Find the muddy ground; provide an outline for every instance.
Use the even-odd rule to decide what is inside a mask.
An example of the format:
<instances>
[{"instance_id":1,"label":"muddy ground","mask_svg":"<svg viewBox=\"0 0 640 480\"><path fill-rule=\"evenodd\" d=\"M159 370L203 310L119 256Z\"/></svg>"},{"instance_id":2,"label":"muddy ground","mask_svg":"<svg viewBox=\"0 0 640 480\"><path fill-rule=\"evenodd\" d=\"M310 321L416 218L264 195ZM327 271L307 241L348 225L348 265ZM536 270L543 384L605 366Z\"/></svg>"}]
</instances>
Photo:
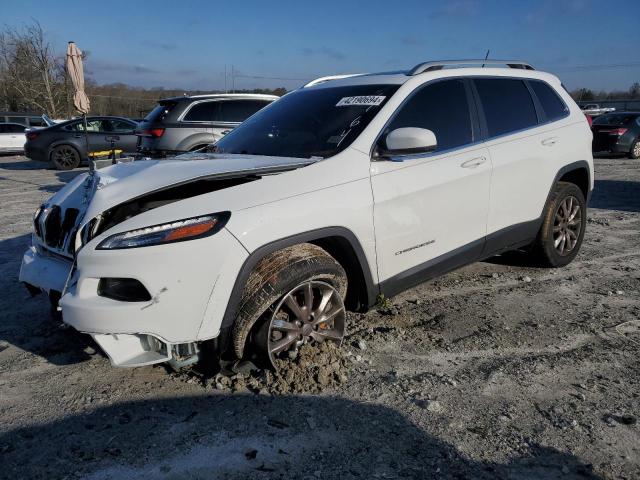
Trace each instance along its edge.
<instances>
[{"instance_id":1,"label":"muddy ground","mask_svg":"<svg viewBox=\"0 0 640 480\"><path fill-rule=\"evenodd\" d=\"M640 478L640 328L640 162L616 159L596 160L596 189L592 199L585 245L574 263L561 270L549 270L523 267L520 257L508 257L473 265L397 296L383 311L349 316L350 335L340 353L328 355L338 373L318 388L311 381L279 393L263 386L261 378L203 379L193 373L170 374L161 366L132 369L113 369L89 338L63 327L50 318L48 301L41 295L32 298L17 281L20 258L29 241L31 214L39 203L76 174L56 172L17 156L0 159L0 478L181 479L352 478Z\"/></svg>"}]
</instances>

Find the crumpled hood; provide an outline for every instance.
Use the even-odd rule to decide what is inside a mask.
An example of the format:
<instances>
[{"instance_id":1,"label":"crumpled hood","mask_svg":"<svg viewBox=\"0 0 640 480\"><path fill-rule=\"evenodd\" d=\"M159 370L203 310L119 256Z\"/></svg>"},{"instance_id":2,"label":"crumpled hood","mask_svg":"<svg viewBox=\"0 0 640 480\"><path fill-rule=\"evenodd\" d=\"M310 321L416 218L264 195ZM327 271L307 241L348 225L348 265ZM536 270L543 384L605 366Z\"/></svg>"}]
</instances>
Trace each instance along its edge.
<instances>
[{"instance_id":1,"label":"crumpled hood","mask_svg":"<svg viewBox=\"0 0 640 480\"><path fill-rule=\"evenodd\" d=\"M99 179L95 188L99 191L100 202L105 209L131 198L169 186L201 178L241 173L256 174L296 168L314 163L318 159L304 159L284 157L279 157L231 155L195 152L164 160L147 160L116 164L99 170L95 173Z\"/></svg>"},{"instance_id":2,"label":"crumpled hood","mask_svg":"<svg viewBox=\"0 0 640 480\"><path fill-rule=\"evenodd\" d=\"M49 203L58 204L70 194L69 190L76 190L79 183L84 183L82 179L86 179L85 188L91 183L91 200L86 217L90 218L105 210L123 202L166 187L203 178L224 177L228 175L272 173L294 169L314 163L319 159L309 159L247 155L231 155L195 152L164 160L146 160L115 164L81 176L65 187L49 200Z\"/></svg>"},{"instance_id":3,"label":"crumpled hood","mask_svg":"<svg viewBox=\"0 0 640 480\"><path fill-rule=\"evenodd\" d=\"M233 178L281 172L291 170L315 163L318 159L302 159L298 158L219 154L195 152L164 160L146 160L121 163L80 175L64 187L44 204L43 213L38 220L43 231L61 230L60 234L56 233L60 240L43 241L48 247L59 253L69 255L71 231L79 229L91 219L111 208L150 193L159 191L172 186L193 182L204 179ZM49 214L53 209L55 217L47 221ZM72 219L66 220L69 209L72 213Z\"/></svg>"}]
</instances>

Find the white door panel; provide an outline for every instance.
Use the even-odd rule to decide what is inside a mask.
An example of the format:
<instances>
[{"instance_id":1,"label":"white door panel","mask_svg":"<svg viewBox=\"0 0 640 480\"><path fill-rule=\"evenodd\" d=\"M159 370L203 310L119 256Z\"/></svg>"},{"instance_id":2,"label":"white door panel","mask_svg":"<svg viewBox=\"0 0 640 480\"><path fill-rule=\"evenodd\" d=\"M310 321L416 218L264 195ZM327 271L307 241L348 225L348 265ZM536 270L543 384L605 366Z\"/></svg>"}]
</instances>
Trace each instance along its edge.
<instances>
[{"instance_id":1,"label":"white door panel","mask_svg":"<svg viewBox=\"0 0 640 480\"><path fill-rule=\"evenodd\" d=\"M571 143L566 137L564 128L544 128L534 129L490 142L489 147L493 168L488 225L487 232L492 233L517 224L538 219L542 212L554 179L558 171L571 157Z\"/></svg>"},{"instance_id":2,"label":"white door panel","mask_svg":"<svg viewBox=\"0 0 640 480\"><path fill-rule=\"evenodd\" d=\"M374 222L380 281L385 280L397 274L485 237L491 174L491 163L487 148L477 146L466 149L421 159L407 160L403 162L380 161L372 163L372 186L374 198Z\"/></svg>"}]
</instances>

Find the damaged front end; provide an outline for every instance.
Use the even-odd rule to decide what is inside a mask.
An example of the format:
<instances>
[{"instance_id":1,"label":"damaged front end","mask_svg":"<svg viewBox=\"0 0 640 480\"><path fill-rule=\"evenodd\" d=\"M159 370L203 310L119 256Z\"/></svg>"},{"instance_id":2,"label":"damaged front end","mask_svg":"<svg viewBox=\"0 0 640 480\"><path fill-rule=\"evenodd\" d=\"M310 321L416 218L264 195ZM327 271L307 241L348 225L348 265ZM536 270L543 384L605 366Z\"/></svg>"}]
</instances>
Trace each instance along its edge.
<instances>
[{"instance_id":1,"label":"damaged front end","mask_svg":"<svg viewBox=\"0 0 640 480\"><path fill-rule=\"evenodd\" d=\"M258 181L266 175L277 174L311 164L313 160L208 155L202 159L143 161L119 164L80 175L38 208L33 219L32 244L24 254L19 279L33 292L45 292L62 313L63 321L80 331L91 335L116 366L137 366L165 362L180 367L198 361L200 341L216 337L218 330L201 328L216 287L220 290L222 270L239 268L247 252L224 227L232 213L219 209L214 213L205 214L177 208L182 218L167 218L167 223L145 223L146 213L167 205ZM201 203L191 201L188 205L212 205L211 196ZM145 243L148 238L156 239L159 231L165 241ZM181 241L202 238L209 235L211 239L201 242ZM226 253L211 259L212 250ZM164 212L153 218L163 218Z\"/></svg>"}]
</instances>

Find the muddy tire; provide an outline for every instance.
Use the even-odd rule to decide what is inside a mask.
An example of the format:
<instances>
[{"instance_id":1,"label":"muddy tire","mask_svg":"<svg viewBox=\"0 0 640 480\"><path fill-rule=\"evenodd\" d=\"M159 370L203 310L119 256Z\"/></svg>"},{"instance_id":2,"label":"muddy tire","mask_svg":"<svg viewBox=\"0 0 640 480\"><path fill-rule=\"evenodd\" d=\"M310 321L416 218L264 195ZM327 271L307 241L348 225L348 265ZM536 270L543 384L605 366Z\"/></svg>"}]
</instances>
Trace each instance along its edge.
<instances>
[{"instance_id":1,"label":"muddy tire","mask_svg":"<svg viewBox=\"0 0 640 480\"><path fill-rule=\"evenodd\" d=\"M333 290L333 303L341 305L344 311L344 300L347 289L347 276L341 265L323 249L311 244L305 243L283 249L268 255L258 263L248 279L233 327L233 346L235 357L239 359L249 359L262 366L273 366L268 354L265 358L266 340L270 333L270 327L265 322L270 324L276 311L294 291L302 286L312 292L322 294L321 289L326 291ZM318 306L317 299L314 308Z\"/></svg>"},{"instance_id":2,"label":"muddy tire","mask_svg":"<svg viewBox=\"0 0 640 480\"><path fill-rule=\"evenodd\" d=\"M575 184L564 182L558 182L552 193L546 208L542 226L533 247L533 253L536 259L542 266L551 267L561 267L570 263L578 253L583 240L586 224L586 204L583 193Z\"/></svg>"},{"instance_id":3,"label":"muddy tire","mask_svg":"<svg viewBox=\"0 0 640 480\"><path fill-rule=\"evenodd\" d=\"M81 161L80 155L76 149L68 145L58 145L51 151L50 158L53 164L57 170L71 170L78 167Z\"/></svg>"},{"instance_id":4,"label":"muddy tire","mask_svg":"<svg viewBox=\"0 0 640 480\"><path fill-rule=\"evenodd\" d=\"M640 139L633 142L633 143L630 150L629 155L628 155L630 159L640 159Z\"/></svg>"}]
</instances>

